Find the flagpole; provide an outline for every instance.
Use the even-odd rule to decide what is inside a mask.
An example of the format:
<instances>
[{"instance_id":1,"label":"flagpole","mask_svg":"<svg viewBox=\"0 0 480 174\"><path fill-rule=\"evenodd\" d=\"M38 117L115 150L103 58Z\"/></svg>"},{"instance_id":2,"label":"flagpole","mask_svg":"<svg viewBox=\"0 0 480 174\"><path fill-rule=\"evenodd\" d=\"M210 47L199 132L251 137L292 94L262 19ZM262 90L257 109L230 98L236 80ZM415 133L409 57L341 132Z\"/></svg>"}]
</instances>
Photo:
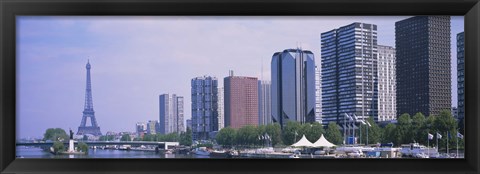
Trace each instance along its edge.
<instances>
[{"instance_id":1,"label":"flagpole","mask_svg":"<svg viewBox=\"0 0 480 174\"><path fill-rule=\"evenodd\" d=\"M456 158L458 158L458 138L459 140L458 134L458 130L457 132L457 136L456 140L457 138L456 144L457 142L456 147Z\"/></svg>"},{"instance_id":2,"label":"flagpole","mask_svg":"<svg viewBox=\"0 0 480 174\"><path fill-rule=\"evenodd\" d=\"M449 137L450 135L448 131L447 132L447 142L446 147L447 147L446 151L447 155L449 154L449 150L448 146L449 142Z\"/></svg>"}]
</instances>

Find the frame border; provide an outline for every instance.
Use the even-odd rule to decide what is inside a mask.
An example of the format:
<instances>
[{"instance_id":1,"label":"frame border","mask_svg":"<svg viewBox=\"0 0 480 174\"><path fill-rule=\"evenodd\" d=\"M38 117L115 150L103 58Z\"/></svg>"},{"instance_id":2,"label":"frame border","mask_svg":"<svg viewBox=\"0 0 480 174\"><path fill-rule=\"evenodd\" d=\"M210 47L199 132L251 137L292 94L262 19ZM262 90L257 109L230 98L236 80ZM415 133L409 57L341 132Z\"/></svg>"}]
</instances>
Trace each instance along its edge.
<instances>
[{"instance_id":1,"label":"frame border","mask_svg":"<svg viewBox=\"0 0 480 174\"><path fill-rule=\"evenodd\" d=\"M324 0L243 0L206 0L202 1L192 0L103 0L0 0L0 52L1 56L0 65L0 173L143 173L279 173L354 173L383 173L387 172L398 173L459 173L468 174L479 173L480 158L479 109L479 84L480 32L480 4L478 0ZM334 160L320 159L302 159L298 160L276 159L233 159L229 160L215 159L70 159L15 159L15 136L16 126L15 121L16 95L16 24L15 15L79 15L94 16L115 15L119 16L164 15L196 15L203 16L218 15L241 16L277 16L336 15L340 16L357 15L465 15L466 71L465 92L470 95L465 96L466 106L466 138L465 146L467 153L464 159L403 159L399 160L389 159L338 159Z\"/></svg>"}]
</instances>

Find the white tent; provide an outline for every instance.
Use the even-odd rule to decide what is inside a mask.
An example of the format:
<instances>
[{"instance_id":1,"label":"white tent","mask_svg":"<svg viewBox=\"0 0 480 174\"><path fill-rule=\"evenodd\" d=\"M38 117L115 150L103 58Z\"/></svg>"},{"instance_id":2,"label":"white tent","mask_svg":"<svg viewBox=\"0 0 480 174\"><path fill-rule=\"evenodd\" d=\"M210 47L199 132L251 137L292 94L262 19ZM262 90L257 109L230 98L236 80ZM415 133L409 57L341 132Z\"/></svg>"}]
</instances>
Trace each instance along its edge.
<instances>
[{"instance_id":1,"label":"white tent","mask_svg":"<svg viewBox=\"0 0 480 174\"><path fill-rule=\"evenodd\" d=\"M320 138L314 143L313 142L313 147L330 147L337 146L331 143L325 138L323 134L322 134Z\"/></svg>"},{"instance_id":2,"label":"white tent","mask_svg":"<svg viewBox=\"0 0 480 174\"><path fill-rule=\"evenodd\" d=\"M306 138L304 134L301 139L297 142L290 146L297 147L314 147L313 144L314 143L312 143L308 140Z\"/></svg>"}]
</instances>

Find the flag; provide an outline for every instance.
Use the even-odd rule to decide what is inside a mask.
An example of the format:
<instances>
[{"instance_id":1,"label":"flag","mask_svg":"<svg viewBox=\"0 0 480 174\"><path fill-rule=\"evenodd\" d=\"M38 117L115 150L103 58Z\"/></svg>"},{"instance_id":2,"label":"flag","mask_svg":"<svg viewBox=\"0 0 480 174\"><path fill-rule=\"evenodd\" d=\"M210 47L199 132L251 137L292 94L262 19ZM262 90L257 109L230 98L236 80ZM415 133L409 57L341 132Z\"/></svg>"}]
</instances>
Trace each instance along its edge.
<instances>
[{"instance_id":1,"label":"flag","mask_svg":"<svg viewBox=\"0 0 480 174\"><path fill-rule=\"evenodd\" d=\"M354 114L353 113L353 118L356 120L358 120L358 117Z\"/></svg>"},{"instance_id":2,"label":"flag","mask_svg":"<svg viewBox=\"0 0 480 174\"><path fill-rule=\"evenodd\" d=\"M365 121L370 128L371 126L371 125L366 119Z\"/></svg>"},{"instance_id":3,"label":"flag","mask_svg":"<svg viewBox=\"0 0 480 174\"><path fill-rule=\"evenodd\" d=\"M450 132L447 132L449 140L450 138L451 140L451 136Z\"/></svg>"},{"instance_id":4,"label":"flag","mask_svg":"<svg viewBox=\"0 0 480 174\"><path fill-rule=\"evenodd\" d=\"M458 132L457 133L457 137L461 139L463 139L463 135Z\"/></svg>"},{"instance_id":5,"label":"flag","mask_svg":"<svg viewBox=\"0 0 480 174\"><path fill-rule=\"evenodd\" d=\"M436 134L437 138L437 139L441 139L442 137L442 135L437 132Z\"/></svg>"},{"instance_id":6,"label":"flag","mask_svg":"<svg viewBox=\"0 0 480 174\"><path fill-rule=\"evenodd\" d=\"M432 134L428 133L428 139L431 140L432 140L434 136Z\"/></svg>"}]
</instances>

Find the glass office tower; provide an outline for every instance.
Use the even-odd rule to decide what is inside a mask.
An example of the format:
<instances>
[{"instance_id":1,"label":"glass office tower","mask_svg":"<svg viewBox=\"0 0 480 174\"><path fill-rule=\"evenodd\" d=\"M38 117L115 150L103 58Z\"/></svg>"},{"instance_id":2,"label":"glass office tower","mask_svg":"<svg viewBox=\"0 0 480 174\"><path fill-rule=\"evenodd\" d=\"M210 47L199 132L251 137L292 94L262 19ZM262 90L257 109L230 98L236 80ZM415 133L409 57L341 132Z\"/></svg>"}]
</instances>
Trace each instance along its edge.
<instances>
[{"instance_id":1,"label":"glass office tower","mask_svg":"<svg viewBox=\"0 0 480 174\"><path fill-rule=\"evenodd\" d=\"M289 121L296 121L302 123L315 121L315 67L314 56L312 51L298 49L287 49L282 52L277 52L273 54L271 64L271 83L272 121L279 123L282 127Z\"/></svg>"},{"instance_id":2,"label":"glass office tower","mask_svg":"<svg viewBox=\"0 0 480 174\"><path fill-rule=\"evenodd\" d=\"M192 106L191 105L192 113L192 140L207 140L212 139L211 134L214 132L218 131L218 80L214 77L206 76L201 77L196 77L191 80L191 88L192 100L191 98Z\"/></svg>"}]
</instances>

